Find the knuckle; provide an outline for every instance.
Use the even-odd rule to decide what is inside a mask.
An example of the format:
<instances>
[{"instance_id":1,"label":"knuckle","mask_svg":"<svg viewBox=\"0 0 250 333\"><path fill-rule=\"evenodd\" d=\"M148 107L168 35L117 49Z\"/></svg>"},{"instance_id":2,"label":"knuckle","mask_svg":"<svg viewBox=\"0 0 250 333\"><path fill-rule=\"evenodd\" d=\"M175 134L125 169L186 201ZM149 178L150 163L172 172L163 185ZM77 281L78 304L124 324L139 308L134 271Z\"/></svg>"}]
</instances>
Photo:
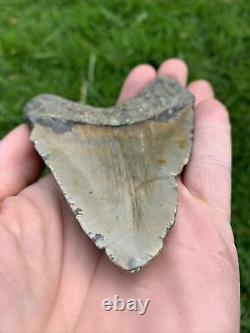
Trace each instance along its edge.
<instances>
[{"instance_id":1,"label":"knuckle","mask_svg":"<svg viewBox=\"0 0 250 333\"><path fill-rule=\"evenodd\" d=\"M206 165L210 167L211 165L213 166L217 166L227 170L228 171L230 171L230 162L227 158L223 158L222 156L212 153L214 154L200 153L197 153L193 154L193 161L192 159L190 163L194 163L197 165L198 163Z\"/></svg>"},{"instance_id":2,"label":"knuckle","mask_svg":"<svg viewBox=\"0 0 250 333\"><path fill-rule=\"evenodd\" d=\"M22 200L15 196L10 196L3 200L3 201L0 205L0 224L5 227L5 230L7 230L13 235L19 239L20 239L21 235L21 231L20 224L19 222L21 218L20 213L20 207L23 205Z\"/></svg>"},{"instance_id":3,"label":"knuckle","mask_svg":"<svg viewBox=\"0 0 250 333\"><path fill-rule=\"evenodd\" d=\"M7 230L18 239L22 239L23 231L27 225L30 225L35 221L29 217L34 216L39 216L37 210L37 209L30 199L22 196L9 196L3 200L0 204L0 225L4 226L6 230Z\"/></svg>"}]
</instances>

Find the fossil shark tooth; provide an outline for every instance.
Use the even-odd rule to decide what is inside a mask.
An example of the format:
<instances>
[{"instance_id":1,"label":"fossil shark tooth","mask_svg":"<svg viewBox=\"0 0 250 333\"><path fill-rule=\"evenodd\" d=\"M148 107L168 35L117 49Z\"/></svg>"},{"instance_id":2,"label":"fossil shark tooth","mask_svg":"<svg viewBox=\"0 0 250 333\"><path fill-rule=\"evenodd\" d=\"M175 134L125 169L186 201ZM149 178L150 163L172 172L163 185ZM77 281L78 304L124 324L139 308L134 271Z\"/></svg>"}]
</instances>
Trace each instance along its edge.
<instances>
[{"instance_id":1,"label":"fossil shark tooth","mask_svg":"<svg viewBox=\"0 0 250 333\"><path fill-rule=\"evenodd\" d=\"M122 105L106 108L98 108L69 101L60 97L51 95L41 95L34 98L25 106L25 116L33 125L31 137L36 149L51 170L72 210L85 233L93 240L98 248L105 250L109 258L117 265L131 272L138 271L156 256L162 250L164 237L174 223L177 206L177 188L176 177L188 161L191 152L193 123L193 96L173 79L161 77L149 84L142 92Z\"/></svg>"}]
</instances>

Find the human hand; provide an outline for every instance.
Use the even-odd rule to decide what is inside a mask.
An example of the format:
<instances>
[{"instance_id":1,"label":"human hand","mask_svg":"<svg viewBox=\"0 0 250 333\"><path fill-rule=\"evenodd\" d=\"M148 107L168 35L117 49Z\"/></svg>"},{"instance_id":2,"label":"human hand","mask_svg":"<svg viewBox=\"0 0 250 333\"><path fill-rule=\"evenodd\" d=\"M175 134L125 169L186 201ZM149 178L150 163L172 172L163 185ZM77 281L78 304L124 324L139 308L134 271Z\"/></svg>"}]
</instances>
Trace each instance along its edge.
<instances>
[{"instance_id":1,"label":"human hand","mask_svg":"<svg viewBox=\"0 0 250 333\"><path fill-rule=\"evenodd\" d=\"M43 169L43 164L29 139L29 129L24 125L19 126L0 142L0 242L1 246L0 263L0 332L7 332L100 332L169 332L174 333L213 332L239 332L239 277L237 256L230 224L231 149L229 120L227 111L221 103L214 99L212 87L206 81L196 81L187 86L196 98L194 144L191 159L179 179L178 196L178 208L175 225L166 238L164 248L159 256L140 272L134 275L118 268L111 263L103 252L99 251L83 232L74 217L59 188L51 175L38 179ZM187 77L187 69L185 64L179 60L173 59L163 63L157 72L150 65L139 65L129 74L118 101L122 102L138 93L145 85L158 76L166 75L176 78L182 85L186 85ZM103 299L113 299L115 294L124 299L151 299L146 314L140 316L137 312L123 311L104 311L101 306Z\"/></svg>"}]
</instances>

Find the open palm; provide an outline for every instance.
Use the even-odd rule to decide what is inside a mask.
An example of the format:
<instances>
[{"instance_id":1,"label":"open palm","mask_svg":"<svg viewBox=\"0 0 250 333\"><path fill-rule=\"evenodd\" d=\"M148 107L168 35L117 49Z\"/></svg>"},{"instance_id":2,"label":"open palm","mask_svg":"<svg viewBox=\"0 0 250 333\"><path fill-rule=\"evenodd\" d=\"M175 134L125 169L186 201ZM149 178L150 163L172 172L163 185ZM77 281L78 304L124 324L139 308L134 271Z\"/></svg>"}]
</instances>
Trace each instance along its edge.
<instances>
[{"instance_id":1,"label":"open palm","mask_svg":"<svg viewBox=\"0 0 250 333\"><path fill-rule=\"evenodd\" d=\"M110 263L103 252L98 250L85 235L76 221L58 186L51 175L38 179L44 166L29 140L29 130L25 125L21 125L0 142L0 332L50 332L54 333L73 332L156 332L186 333L201 332L237 332L239 328L239 280L237 256L230 224L230 149L230 126L227 112L222 104L213 98L213 90L206 81L195 81L187 87L196 97L195 128L194 144L190 162L179 179L177 222L166 239L164 248L159 257L137 274L125 272ZM187 82L187 67L181 60L171 59L163 63L157 72L149 65L138 65L129 75L123 87L119 100L121 102L135 95L148 83L160 75L175 77L183 86ZM104 311L101 306L102 300L107 298L112 300L115 294L124 299L151 299L146 313L140 316L138 312L122 311Z\"/></svg>"}]
</instances>

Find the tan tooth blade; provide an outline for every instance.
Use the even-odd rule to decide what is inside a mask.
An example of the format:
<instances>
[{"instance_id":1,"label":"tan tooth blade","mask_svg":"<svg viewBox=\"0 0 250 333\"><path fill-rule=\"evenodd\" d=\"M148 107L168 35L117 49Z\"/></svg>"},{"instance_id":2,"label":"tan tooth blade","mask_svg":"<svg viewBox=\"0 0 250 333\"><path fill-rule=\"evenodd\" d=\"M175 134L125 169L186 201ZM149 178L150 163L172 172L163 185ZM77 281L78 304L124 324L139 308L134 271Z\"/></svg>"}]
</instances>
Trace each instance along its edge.
<instances>
[{"instance_id":1,"label":"tan tooth blade","mask_svg":"<svg viewBox=\"0 0 250 333\"><path fill-rule=\"evenodd\" d=\"M37 150L52 171L56 179L81 226L86 233L95 243L97 247L105 249L108 256L113 262L124 269L131 271L137 271L158 254L162 247L165 235L174 223L177 204L177 190L176 177L187 162L190 154L192 142L193 116L192 98L186 99L186 103L177 98L176 102L179 107L165 114L134 124L115 127L111 126L91 125L78 122L56 126L41 121L35 122L31 138L34 142Z\"/></svg>"}]
</instances>

